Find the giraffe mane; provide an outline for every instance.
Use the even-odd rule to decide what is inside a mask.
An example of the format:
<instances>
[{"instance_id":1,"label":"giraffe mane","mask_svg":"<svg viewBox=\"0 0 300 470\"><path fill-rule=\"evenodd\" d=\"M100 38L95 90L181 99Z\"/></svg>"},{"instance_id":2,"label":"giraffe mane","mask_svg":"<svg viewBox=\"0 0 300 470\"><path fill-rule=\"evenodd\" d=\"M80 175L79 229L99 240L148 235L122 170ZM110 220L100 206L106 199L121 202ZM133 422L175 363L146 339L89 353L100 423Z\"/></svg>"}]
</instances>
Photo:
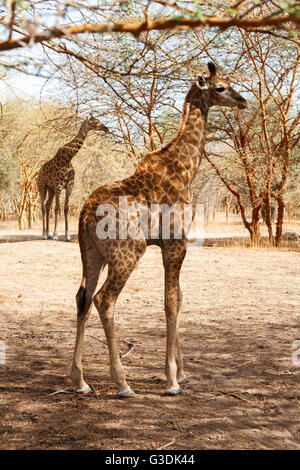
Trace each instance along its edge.
<instances>
[{"instance_id":1,"label":"giraffe mane","mask_svg":"<svg viewBox=\"0 0 300 470\"><path fill-rule=\"evenodd\" d=\"M182 135L185 128L185 126L189 112L190 107L190 103L185 101L184 105L180 123L178 132L177 133L173 139L164 146L161 148L157 150L155 150L147 154L147 156L156 156L160 155L174 146L178 141Z\"/></svg>"}]
</instances>

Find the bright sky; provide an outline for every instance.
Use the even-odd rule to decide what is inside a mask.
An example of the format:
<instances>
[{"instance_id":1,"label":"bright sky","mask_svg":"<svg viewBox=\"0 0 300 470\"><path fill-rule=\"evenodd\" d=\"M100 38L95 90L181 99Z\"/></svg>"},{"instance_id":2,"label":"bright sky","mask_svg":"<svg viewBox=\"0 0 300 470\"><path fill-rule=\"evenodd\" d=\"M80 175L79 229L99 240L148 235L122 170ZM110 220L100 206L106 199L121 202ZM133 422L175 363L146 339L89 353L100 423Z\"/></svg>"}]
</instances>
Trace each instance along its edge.
<instances>
[{"instance_id":1,"label":"bright sky","mask_svg":"<svg viewBox=\"0 0 300 470\"><path fill-rule=\"evenodd\" d=\"M20 73L18 75L17 73L7 78L2 79L0 82L0 99L2 103L17 96L22 99L28 100L32 99L39 100L42 87L45 83L45 79L38 77L30 77Z\"/></svg>"},{"instance_id":2,"label":"bright sky","mask_svg":"<svg viewBox=\"0 0 300 470\"><path fill-rule=\"evenodd\" d=\"M3 104L7 99L11 99L17 96L19 98L28 100L29 99L39 100L41 91L47 80L38 76L24 74L13 69L8 68L4 77L0 79L0 99ZM28 59L31 64L39 63L43 64L43 53L39 45L35 45L32 47L14 51L10 53L3 54L1 62L4 64L15 63L17 64ZM47 83L47 85L43 90L43 98L49 93L50 83ZM37 70L31 66L31 70L34 74ZM0 76L4 75L1 69L0 72ZM42 70L43 75L48 73Z\"/></svg>"}]
</instances>

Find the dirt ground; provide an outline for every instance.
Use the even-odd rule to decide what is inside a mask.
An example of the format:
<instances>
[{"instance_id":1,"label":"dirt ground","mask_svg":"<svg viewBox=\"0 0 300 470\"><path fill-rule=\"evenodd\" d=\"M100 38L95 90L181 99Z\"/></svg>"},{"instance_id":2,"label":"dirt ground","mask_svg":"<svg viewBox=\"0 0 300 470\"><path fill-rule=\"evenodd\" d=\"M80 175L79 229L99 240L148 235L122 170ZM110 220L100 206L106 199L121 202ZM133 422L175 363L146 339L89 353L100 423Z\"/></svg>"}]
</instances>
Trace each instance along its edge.
<instances>
[{"instance_id":1,"label":"dirt ground","mask_svg":"<svg viewBox=\"0 0 300 470\"><path fill-rule=\"evenodd\" d=\"M0 339L6 344L6 364L0 364L0 449L300 449L300 414L299 365L292 361L292 343L300 338L300 287L299 250L252 249L246 248L194 248L189 250L182 269L181 284L184 298L180 326L182 352L190 382L183 386L187 395L171 397L164 395L165 324L163 306L163 270L160 251L155 247L150 247L119 297L116 308L116 322L121 351L126 352L130 341L135 347L123 360L130 384L137 394L128 400L116 398L114 385L110 377L107 349L103 330L94 306L87 328L85 342L84 367L86 381L92 386L93 392L89 397L74 394L67 379L74 345L76 320L74 299L81 277L81 264L78 244L50 241L34 240L0 244Z\"/></svg>"}]
</instances>

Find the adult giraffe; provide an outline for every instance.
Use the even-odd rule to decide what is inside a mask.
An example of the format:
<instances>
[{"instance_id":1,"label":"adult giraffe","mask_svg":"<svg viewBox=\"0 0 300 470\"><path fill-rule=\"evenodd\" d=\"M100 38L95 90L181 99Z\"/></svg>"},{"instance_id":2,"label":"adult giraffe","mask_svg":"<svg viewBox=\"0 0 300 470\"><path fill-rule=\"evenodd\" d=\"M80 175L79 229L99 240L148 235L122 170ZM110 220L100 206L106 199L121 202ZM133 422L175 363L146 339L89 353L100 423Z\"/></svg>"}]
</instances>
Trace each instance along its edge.
<instances>
[{"instance_id":1,"label":"adult giraffe","mask_svg":"<svg viewBox=\"0 0 300 470\"><path fill-rule=\"evenodd\" d=\"M65 202L64 206L65 224L65 241L72 241L68 229L69 198L73 189L74 183L75 172L71 162L73 158L78 152L82 145L89 131L94 130L98 130L108 132L108 128L95 118L91 116L83 121L77 134L71 141L59 148L54 157L43 164L37 176L37 185L41 200L43 224L43 231L42 235L43 239L49 239L58 240L57 229L57 223L60 206L60 198L62 190L65 189ZM49 218L51 206L54 196L55 198L55 220L53 237L51 237L49 231Z\"/></svg>"},{"instance_id":2,"label":"adult giraffe","mask_svg":"<svg viewBox=\"0 0 300 470\"><path fill-rule=\"evenodd\" d=\"M165 307L167 330L166 363L167 388L165 393L174 395L182 392L179 384L187 381L183 366L179 348L178 327L178 317L181 307L182 297L179 284L179 274L186 252L186 238L175 239L173 230L168 240L161 236L157 239L147 238L141 229L134 239L130 237L102 238L97 235L97 224L104 218L100 216L101 208L113 208L117 218L117 223L119 230L121 225L121 213L117 211L121 196L126 198L131 207L141 205L149 211L152 204L182 205L190 203L187 189L194 178L198 169L204 148L208 111L211 106L216 105L235 107L242 109L249 107L247 101L231 87L229 83L218 76L215 65L211 61L208 65L209 72L208 76L199 76L188 92L185 102L183 115L179 131L175 138L166 146L145 156L132 176L121 181L100 187L92 193L82 209L79 222L79 239L83 268L82 283L76 296L77 306L77 330L71 377L79 392L86 393L90 392L90 388L83 379L81 359L85 324L89 316L93 299L105 331L109 351L111 374L117 386L118 396L129 397L134 393L127 383L117 347L114 328L114 309L117 298L134 268L145 251L147 245L155 244L161 246L165 276ZM108 272L106 280L94 297L100 271L108 264Z\"/></svg>"}]
</instances>

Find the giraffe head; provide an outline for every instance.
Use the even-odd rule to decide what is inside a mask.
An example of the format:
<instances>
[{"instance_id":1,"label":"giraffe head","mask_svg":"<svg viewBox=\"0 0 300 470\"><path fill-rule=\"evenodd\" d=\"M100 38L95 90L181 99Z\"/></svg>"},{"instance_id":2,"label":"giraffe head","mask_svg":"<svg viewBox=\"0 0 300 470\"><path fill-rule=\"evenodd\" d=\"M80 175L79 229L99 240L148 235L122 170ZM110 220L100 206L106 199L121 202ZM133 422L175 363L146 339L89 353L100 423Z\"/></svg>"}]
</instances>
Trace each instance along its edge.
<instances>
[{"instance_id":1,"label":"giraffe head","mask_svg":"<svg viewBox=\"0 0 300 470\"><path fill-rule=\"evenodd\" d=\"M90 114L90 116L89 117L85 119L84 123L86 127L87 130L98 130L107 133L109 132L109 129L100 121L94 117Z\"/></svg>"},{"instance_id":2,"label":"giraffe head","mask_svg":"<svg viewBox=\"0 0 300 470\"><path fill-rule=\"evenodd\" d=\"M248 101L244 98L230 86L230 83L226 80L222 79L217 73L217 69L214 63L210 62L208 64L209 75L205 76L201 75L197 77L196 84L201 93L205 98L209 106L220 105L220 106L235 107L242 109L248 108Z\"/></svg>"}]
</instances>

